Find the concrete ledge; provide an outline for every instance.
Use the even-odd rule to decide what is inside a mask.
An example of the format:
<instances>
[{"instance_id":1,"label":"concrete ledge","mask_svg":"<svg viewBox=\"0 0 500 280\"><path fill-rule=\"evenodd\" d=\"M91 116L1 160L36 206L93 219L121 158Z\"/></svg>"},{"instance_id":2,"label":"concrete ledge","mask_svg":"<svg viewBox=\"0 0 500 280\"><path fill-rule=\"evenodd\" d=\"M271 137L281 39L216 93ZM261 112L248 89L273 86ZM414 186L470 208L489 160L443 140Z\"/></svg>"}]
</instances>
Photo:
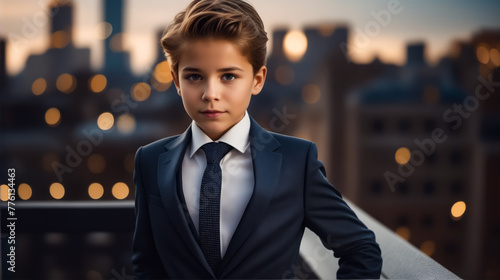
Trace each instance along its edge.
<instances>
[{"instance_id":1,"label":"concrete ledge","mask_svg":"<svg viewBox=\"0 0 500 280\"><path fill-rule=\"evenodd\" d=\"M423 253L405 240L401 238L392 231L380 223L365 212L353 204L347 201L349 205L355 212L360 220L364 222L367 227L374 231L377 240L382 250L383 265L381 278L388 279L460 279L460 278ZM338 267L338 259L334 258L332 251L325 249L318 237L307 228L301 244L300 252L303 258L307 263L321 279L330 279L335 278Z\"/></svg>"}]
</instances>

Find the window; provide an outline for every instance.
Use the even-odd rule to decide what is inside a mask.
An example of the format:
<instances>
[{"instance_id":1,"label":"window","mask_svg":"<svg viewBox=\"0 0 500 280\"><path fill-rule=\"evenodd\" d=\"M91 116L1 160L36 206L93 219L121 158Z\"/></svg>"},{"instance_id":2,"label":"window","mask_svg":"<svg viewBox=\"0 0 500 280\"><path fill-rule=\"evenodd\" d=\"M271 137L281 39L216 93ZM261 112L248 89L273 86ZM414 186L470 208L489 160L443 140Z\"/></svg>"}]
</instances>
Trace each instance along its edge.
<instances>
[{"instance_id":1,"label":"window","mask_svg":"<svg viewBox=\"0 0 500 280\"><path fill-rule=\"evenodd\" d=\"M463 153L461 151L457 150L453 150L450 154L450 160L453 165L458 165L462 163L463 159Z\"/></svg>"},{"instance_id":2,"label":"window","mask_svg":"<svg viewBox=\"0 0 500 280\"><path fill-rule=\"evenodd\" d=\"M432 228L434 225L434 218L430 215L424 215L426 216L422 217L421 223L422 227L427 228Z\"/></svg>"},{"instance_id":3,"label":"window","mask_svg":"<svg viewBox=\"0 0 500 280\"><path fill-rule=\"evenodd\" d=\"M408 216L404 215L400 216L399 216L397 220L397 225L400 226L408 226L409 224L409 220Z\"/></svg>"},{"instance_id":4,"label":"window","mask_svg":"<svg viewBox=\"0 0 500 280\"><path fill-rule=\"evenodd\" d=\"M445 246L445 253L448 255L453 255L457 254L458 248L457 244L454 242L448 242Z\"/></svg>"},{"instance_id":5,"label":"window","mask_svg":"<svg viewBox=\"0 0 500 280\"><path fill-rule=\"evenodd\" d=\"M426 157L426 162L431 164L436 162L436 157L437 159L436 153L437 155L437 151L434 151L434 152L430 154L430 155Z\"/></svg>"},{"instance_id":6,"label":"window","mask_svg":"<svg viewBox=\"0 0 500 280\"><path fill-rule=\"evenodd\" d=\"M400 132L407 132L411 130L411 125L412 127L410 120L406 119L402 119L398 124L398 128Z\"/></svg>"},{"instance_id":7,"label":"window","mask_svg":"<svg viewBox=\"0 0 500 280\"><path fill-rule=\"evenodd\" d=\"M423 185L423 193L426 195L431 195L435 193L436 187L434 182L432 181L426 181Z\"/></svg>"},{"instance_id":8,"label":"window","mask_svg":"<svg viewBox=\"0 0 500 280\"><path fill-rule=\"evenodd\" d=\"M377 133L381 133L384 132L385 128L385 124L381 119L377 119L373 121L371 127L372 125L372 128L373 132Z\"/></svg>"},{"instance_id":9,"label":"window","mask_svg":"<svg viewBox=\"0 0 500 280\"><path fill-rule=\"evenodd\" d=\"M377 195L375 194L380 194L382 191L382 186L380 182L376 181L375 181L373 182L372 182L370 187L371 193Z\"/></svg>"},{"instance_id":10,"label":"window","mask_svg":"<svg viewBox=\"0 0 500 280\"><path fill-rule=\"evenodd\" d=\"M399 195L404 195L408 194L409 190L409 186L408 183L404 182L400 182L396 187L396 193L401 194Z\"/></svg>"},{"instance_id":11,"label":"window","mask_svg":"<svg viewBox=\"0 0 500 280\"><path fill-rule=\"evenodd\" d=\"M429 119L424 122L424 128L425 132L429 133L433 133L431 132L437 127L436 122L436 121L432 119Z\"/></svg>"},{"instance_id":12,"label":"window","mask_svg":"<svg viewBox=\"0 0 500 280\"><path fill-rule=\"evenodd\" d=\"M457 195L462 193L463 191L463 187L461 183L459 182L453 182L450 187L450 192L453 194Z\"/></svg>"}]
</instances>

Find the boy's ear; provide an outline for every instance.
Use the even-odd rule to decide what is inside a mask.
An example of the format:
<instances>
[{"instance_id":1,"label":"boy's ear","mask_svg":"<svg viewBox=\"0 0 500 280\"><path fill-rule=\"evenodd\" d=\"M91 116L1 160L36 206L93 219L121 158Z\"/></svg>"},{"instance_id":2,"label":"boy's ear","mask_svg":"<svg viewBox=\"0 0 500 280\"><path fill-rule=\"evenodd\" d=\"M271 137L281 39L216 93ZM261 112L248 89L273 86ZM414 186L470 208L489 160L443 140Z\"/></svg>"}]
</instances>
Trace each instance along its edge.
<instances>
[{"instance_id":1,"label":"boy's ear","mask_svg":"<svg viewBox=\"0 0 500 280\"><path fill-rule=\"evenodd\" d=\"M254 79L254 83L252 89L252 95L256 95L260 93L264 85L267 73L267 69L266 66L262 66L259 70L255 75Z\"/></svg>"},{"instance_id":2,"label":"boy's ear","mask_svg":"<svg viewBox=\"0 0 500 280\"><path fill-rule=\"evenodd\" d=\"M180 95L180 86L178 77L171 69L171 73L175 86L177 89L178 94Z\"/></svg>"}]
</instances>

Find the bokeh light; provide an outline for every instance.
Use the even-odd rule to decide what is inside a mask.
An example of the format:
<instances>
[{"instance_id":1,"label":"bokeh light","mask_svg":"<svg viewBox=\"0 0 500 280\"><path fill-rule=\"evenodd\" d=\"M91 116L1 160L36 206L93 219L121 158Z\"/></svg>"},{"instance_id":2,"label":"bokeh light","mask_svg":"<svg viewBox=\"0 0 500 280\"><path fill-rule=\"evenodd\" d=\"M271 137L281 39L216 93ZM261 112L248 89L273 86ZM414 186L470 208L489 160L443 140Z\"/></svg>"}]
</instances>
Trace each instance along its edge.
<instances>
[{"instance_id":1,"label":"bokeh light","mask_svg":"<svg viewBox=\"0 0 500 280\"><path fill-rule=\"evenodd\" d=\"M124 114L119 117L118 118L117 123L117 127L118 131L124 134L128 134L132 133L135 129L136 125L136 122L134 116L130 114Z\"/></svg>"},{"instance_id":2,"label":"bokeh light","mask_svg":"<svg viewBox=\"0 0 500 280\"><path fill-rule=\"evenodd\" d=\"M104 189L102 185L98 183L91 183L88 189L89 196L93 199L99 199L103 196L104 192Z\"/></svg>"},{"instance_id":3,"label":"bokeh light","mask_svg":"<svg viewBox=\"0 0 500 280\"><path fill-rule=\"evenodd\" d=\"M293 62L297 62L301 60L307 50L308 43L307 38L302 31L294 30L290 30L285 36L283 45L285 54L288 59Z\"/></svg>"},{"instance_id":4,"label":"bokeh light","mask_svg":"<svg viewBox=\"0 0 500 280\"><path fill-rule=\"evenodd\" d=\"M409 228L405 226L401 226L396 229L395 233L401 237L402 238L408 241L410 238L410 230Z\"/></svg>"},{"instance_id":5,"label":"bokeh light","mask_svg":"<svg viewBox=\"0 0 500 280\"><path fill-rule=\"evenodd\" d=\"M32 195L32 189L29 185L25 183L21 183L18 188L17 193L17 194L21 199L26 200L30 199Z\"/></svg>"},{"instance_id":6,"label":"bokeh light","mask_svg":"<svg viewBox=\"0 0 500 280\"><path fill-rule=\"evenodd\" d=\"M172 77L171 72L169 65L167 61L162 61L156 65L155 69L153 74L155 79L159 82L164 84L169 83L172 81Z\"/></svg>"},{"instance_id":7,"label":"bokeh light","mask_svg":"<svg viewBox=\"0 0 500 280\"><path fill-rule=\"evenodd\" d=\"M490 58L488 47L483 44L482 44L477 47L476 52L477 57L478 61L484 64L486 64L489 62Z\"/></svg>"},{"instance_id":8,"label":"bokeh light","mask_svg":"<svg viewBox=\"0 0 500 280\"><path fill-rule=\"evenodd\" d=\"M305 86L304 86L302 90L302 98L305 103L310 104L314 104L318 102L321 96L321 91L319 87L317 85L313 84L309 84Z\"/></svg>"},{"instance_id":9,"label":"bokeh light","mask_svg":"<svg viewBox=\"0 0 500 280\"><path fill-rule=\"evenodd\" d=\"M326 37L331 36L334 32L336 28L335 24L329 23L324 23L319 25L319 30L322 36Z\"/></svg>"},{"instance_id":10,"label":"bokeh light","mask_svg":"<svg viewBox=\"0 0 500 280\"><path fill-rule=\"evenodd\" d=\"M118 33L114 35L113 36L110 41L109 45L110 49L114 52L123 52L124 50L125 34L123 33Z\"/></svg>"},{"instance_id":11,"label":"bokeh light","mask_svg":"<svg viewBox=\"0 0 500 280\"><path fill-rule=\"evenodd\" d=\"M48 125L53 127L58 126L61 120L61 115L60 111L56 108L51 108L47 110L45 114L45 120Z\"/></svg>"},{"instance_id":12,"label":"bokeh light","mask_svg":"<svg viewBox=\"0 0 500 280\"><path fill-rule=\"evenodd\" d=\"M64 73L59 76L56 81L56 86L58 90L62 92L67 94L72 92L75 90L76 86L76 79L73 75L66 73Z\"/></svg>"},{"instance_id":13,"label":"bokeh light","mask_svg":"<svg viewBox=\"0 0 500 280\"><path fill-rule=\"evenodd\" d=\"M163 92L169 89L172 83L173 82L166 83L162 83L156 82L152 84L153 88L158 91Z\"/></svg>"},{"instance_id":14,"label":"bokeh light","mask_svg":"<svg viewBox=\"0 0 500 280\"><path fill-rule=\"evenodd\" d=\"M500 53L498 49L494 48L493 48L491 49L490 50L490 58L492 62L495 66L500 66Z\"/></svg>"},{"instance_id":15,"label":"bokeh light","mask_svg":"<svg viewBox=\"0 0 500 280\"><path fill-rule=\"evenodd\" d=\"M112 188L112 195L117 199L124 199L128 196L129 192L129 188L126 184L122 182L117 182Z\"/></svg>"},{"instance_id":16,"label":"bokeh light","mask_svg":"<svg viewBox=\"0 0 500 280\"><path fill-rule=\"evenodd\" d=\"M61 199L64 197L65 193L65 189L63 185L59 183L52 183L49 190L51 196L55 199Z\"/></svg>"},{"instance_id":17,"label":"bokeh light","mask_svg":"<svg viewBox=\"0 0 500 280\"><path fill-rule=\"evenodd\" d=\"M432 256L435 252L435 247L436 247L434 242L427 240L429 241L425 241L421 244L420 249L422 252L429 256Z\"/></svg>"},{"instance_id":18,"label":"bokeh light","mask_svg":"<svg viewBox=\"0 0 500 280\"><path fill-rule=\"evenodd\" d=\"M47 83L45 79L43 78L38 78L33 82L32 87L32 91L34 95L40 95L44 93L47 87Z\"/></svg>"},{"instance_id":19,"label":"bokeh light","mask_svg":"<svg viewBox=\"0 0 500 280\"><path fill-rule=\"evenodd\" d=\"M402 147L398 149L395 154L395 159L398 164L403 165L408 163L410 159L411 155L410 151L409 149L405 147Z\"/></svg>"},{"instance_id":20,"label":"bokeh light","mask_svg":"<svg viewBox=\"0 0 500 280\"><path fill-rule=\"evenodd\" d=\"M464 214L466 210L466 206L465 202L461 201L457 201L459 202L454 203L451 209L451 214L453 218L457 220L461 218Z\"/></svg>"},{"instance_id":21,"label":"bokeh light","mask_svg":"<svg viewBox=\"0 0 500 280\"><path fill-rule=\"evenodd\" d=\"M147 100L149 97L151 92L151 88L150 87L147 83L143 82L139 82L139 83L134 84L131 89L131 94L134 100L139 101L139 102Z\"/></svg>"},{"instance_id":22,"label":"bokeh light","mask_svg":"<svg viewBox=\"0 0 500 280\"><path fill-rule=\"evenodd\" d=\"M89 85L90 89L95 93L97 93L101 92L106 88L107 84L107 80L105 76L101 74L96 74L98 75L95 75L90 78Z\"/></svg>"},{"instance_id":23,"label":"bokeh light","mask_svg":"<svg viewBox=\"0 0 500 280\"><path fill-rule=\"evenodd\" d=\"M110 36L113 30L113 28L111 24L107 22L101 22L96 25L96 38L99 40L104 40Z\"/></svg>"},{"instance_id":24,"label":"bokeh light","mask_svg":"<svg viewBox=\"0 0 500 280\"><path fill-rule=\"evenodd\" d=\"M5 201L9 200L10 196L9 195L9 189L10 189L8 185L2 184L0 187L0 200Z\"/></svg>"},{"instance_id":25,"label":"bokeh light","mask_svg":"<svg viewBox=\"0 0 500 280\"><path fill-rule=\"evenodd\" d=\"M102 130L108 130L112 128L114 124L114 118L112 114L108 112L104 112L99 116L97 121L98 127Z\"/></svg>"},{"instance_id":26,"label":"bokeh light","mask_svg":"<svg viewBox=\"0 0 500 280\"><path fill-rule=\"evenodd\" d=\"M67 32L63 31L64 30L60 30L53 33L50 38L52 48L63 48L67 46L70 42L70 38Z\"/></svg>"},{"instance_id":27,"label":"bokeh light","mask_svg":"<svg viewBox=\"0 0 500 280\"><path fill-rule=\"evenodd\" d=\"M98 174L102 173L105 170L106 166L106 162L105 158L102 155L98 154L93 154L89 156L87 160L87 166L90 172L94 174Z\"/></svg>"}]
</instances>

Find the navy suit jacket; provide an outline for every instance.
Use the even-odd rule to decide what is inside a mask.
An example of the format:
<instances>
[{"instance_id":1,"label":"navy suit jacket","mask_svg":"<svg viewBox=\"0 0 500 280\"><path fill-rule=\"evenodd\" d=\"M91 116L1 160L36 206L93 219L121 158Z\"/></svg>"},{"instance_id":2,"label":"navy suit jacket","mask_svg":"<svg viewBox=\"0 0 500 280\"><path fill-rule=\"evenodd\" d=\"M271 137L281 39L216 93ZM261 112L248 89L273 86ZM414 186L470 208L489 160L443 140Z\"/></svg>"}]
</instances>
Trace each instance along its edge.
<instances>
[{"instance_id":1,"label":"navy suit jacket","mask_svg":"<svg viewBox=\"0 0 500 280\"><path fill-rule=\"evenodd\" d=\"M267 132L251 119L250 137L255 183L253 194L229 244L219 270L214 273L209 266L199 246L198 238L185 204L181 184L181 169L183 157L191 139L191 127L182 134L162 139L138 149L136 154L134 178L136 189L135 207L136 211L136 226L134 234L132 262L137 279L193 278L214 279L272 279L293 278L300 244L306 226L319 236L326 248L331 249L339 260L338 278L379 278L382 264L381 253L373 232L362 223L344 201L339 192L326 180L324 166L317 158L317 149L314 143L298 138Z\"/></svg>"}]
</instances>

